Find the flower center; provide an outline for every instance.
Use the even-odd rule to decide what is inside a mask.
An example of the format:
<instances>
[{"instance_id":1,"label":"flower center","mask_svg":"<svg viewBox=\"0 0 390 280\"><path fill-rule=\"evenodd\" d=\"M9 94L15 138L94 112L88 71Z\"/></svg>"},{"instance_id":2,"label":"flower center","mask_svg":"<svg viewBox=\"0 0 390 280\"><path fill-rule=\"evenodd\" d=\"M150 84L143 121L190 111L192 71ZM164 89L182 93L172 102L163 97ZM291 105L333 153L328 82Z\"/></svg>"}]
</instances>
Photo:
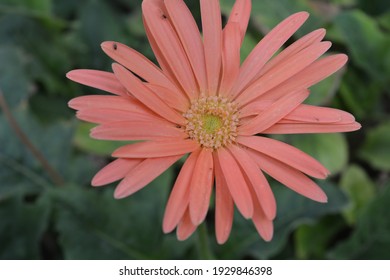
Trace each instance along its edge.
<instances>
[{"instance_id":1,"label":"flower center","mask_svg":"<svg viewBox=\"0 0 390 280\"><path fill-rule=\"evenodd\" d=\"M188 120L185 129L190 138L195 140L205 148L217 149L233 142L237 136L237 128L239 120L238 116L237 107L233 102L229 102L228 99L216 96L207 97L201 96L200 98L191 102L191 107L183 116Z\"/></svg>"}]
</instances>

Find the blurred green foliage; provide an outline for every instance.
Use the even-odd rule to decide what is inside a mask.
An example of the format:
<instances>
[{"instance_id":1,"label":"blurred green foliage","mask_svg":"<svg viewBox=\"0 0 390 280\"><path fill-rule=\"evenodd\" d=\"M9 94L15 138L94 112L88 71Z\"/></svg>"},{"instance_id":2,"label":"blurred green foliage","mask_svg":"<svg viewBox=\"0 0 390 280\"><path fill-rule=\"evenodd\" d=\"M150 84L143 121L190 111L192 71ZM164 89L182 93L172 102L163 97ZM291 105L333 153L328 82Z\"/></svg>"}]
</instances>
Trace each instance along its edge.
<instances>
[{"instance_id":1,"label":"blurred green foliage","mask_svg":"<svg viewBox=\"0 0 390 280\"><path fill-rule=\"evenodd\" d=\"M242 53L244 58L266 32L293 12L304 10L311 12L310 20L295 35L294 39L316 28L325 27L328 31L326 38L334 42L331 52L345 52L351 57L346 68L314 87L308 103L340 108L353 113L364 126L360 131L348 134L281 136L284 140L319 159L332 173L331 177L320 183L330 199L327 204L319 204L299 196L272 180L272 184L278 203L278 216L275 222L275 237L268 244L260 239L252 224L236 214L233 231L228 242L221 247L214 242L213 213L211 209L205 226L197 231L208 232L209 239L205 241L197 232L186 242L177 241L174 234L163 235L161 227L162 217L168 194L180 167L180 163L171 168L144 189L130 197L119 201L112 198L113 187L94 189L90 188L90 180L96 172L110 160L109 154L119 143L91 140L88 135L91 126L77 121L66 103L72 98L84 94L101 93L96 90L78 85L64 78L67 71L78 68L90 68L110 71L111 60L104 55L99 44L105 40L116 40L133 47L154 60L143 30L141 12L141 0L68 0L2 0L0 4L0 86L13 115L28 138L65 181L60 186L53 183L52 178L16 135L4 113L0 112L0 259L193 259L209 257L224 259L245 259L249 258L272 259L390 259L390 219L387 208L390 202L390 89L390 2L386 0L285 0L277 1L271 0L253 1L252 17ZM199 22L199 5L197 0L186 1ZM234 0L220 0L224 14L228 15ZM202 248L205 244L209 246L207 255Z\"/></svg>"}]
</instances>

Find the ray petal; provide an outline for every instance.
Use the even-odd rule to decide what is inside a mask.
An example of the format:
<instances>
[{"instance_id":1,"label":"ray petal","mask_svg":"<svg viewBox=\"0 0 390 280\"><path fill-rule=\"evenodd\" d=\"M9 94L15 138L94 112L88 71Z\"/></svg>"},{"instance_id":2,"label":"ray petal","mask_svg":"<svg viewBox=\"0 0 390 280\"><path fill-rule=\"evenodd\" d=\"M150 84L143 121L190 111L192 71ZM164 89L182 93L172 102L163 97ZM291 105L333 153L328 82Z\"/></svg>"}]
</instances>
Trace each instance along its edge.
<instances>
[{"instance_id":1,"label":"ray petal","mask_svg":"<svg viewBox=\"0 0 390 280\"><path fill-rule=\"evenodd\" d=\"M202 149L199 155L194 169L192 178L191 182L190 199L189 208L191 220L194 225L199 225L206 217L209 206L213 182L214 180L214 166L213 162L212 151L206 149Z\"/></svg>"},{"instance_id":2,"label":"ray petal","mask_svg":"<svg viewBox=\"0 0 390 280\"><path fill-rule=\"evenodd\" d=\"M251 5L251 0L237 0L234 5L228 20L228 24L231 23L238 23L240 28L240 33L241 39L240 41L242 42L246 33L247 28L249 21L251 9L252 3Z\"/></svg>"},{"instance_id":3,"label":"ray petal","mask_svg":"<svg viewBox=\"0 0 390 280\"><path fill-rule=\"evenodd\" d=\"M134 158L152 158L172 156L184 154L189 153L195 151L199 147L198 143L192 140L172 139L173 140L140 142L123 146L114 151L112 155L115 157Z\"/></svg>"},{"instance_id":4,"label":"ray petal","mask_svg":"<svg viewBox=\"0 0 390 280\"><path fill-rule=\"evenodd\" d=\"M315 159L298 149L292 146L287 144L270 138L258 136L252 137L247 137L241 136L236 139L239 143L282 162L308 175L313 177L322 179L326 178L329 172L324 166Z\"/></svg>"},{"instance_id":5,"label":"ray petal","mask_svg":"<svg viewBox=\"0 0 390 280\"><path fill-rule=\"evenodd\" d=\"M186 160L177 178L173 188L170 194L166 207L163 222L163 231L167 233L171 232L178 225L184 214L189 204L190 194L190 186L193 172L199 155L200 149L199 149L190 154L190 156Z\"/></svg>"},{"instance_id":6,"label":"ray petal","mask_svg":"<svg viewBox=\"0 0 390 280\"><path fill-rule=\"evenodd\" d=\"M175 156L156 158L149 158L144 160L132 169L118 185L115 190L114 197L118 199L126 197L136 192L144 187L156 178L166 170L184 155L175 155Z\"/></svg>"},{"instance_id":7,"label":"ray petal","mask_svg":"<svg viewBox=\"0 0 390 280\"><path fill-rule=\"evenodd\" d=\"M190 215L189 210L187 210L184 215L179 224L177 228L177 233L176 231L177 237L177 238L179 241L183 241L189 238L195 231L197 227L192 223Z\"/></svg>"},{"instance_id":8,"label":"ray petal","mask_svg":"<svg viewBox=\"0 0 390 280\"><path fill-rule=\"evenodd\" d=\"M102 95L89 95L85 96L81 96L71 99L68 104L70 108L77 110L93 109L108 109L121 110L131 112L144 113L149 114L152 112L144 106L144 105L134 98L129 96L125 97L114 96Z\"/></svg>"},{"instance_id":9,"label":"ray petal","mask_svg":"<svg viewBox=\"0 0 390 280\"><path fill-rule=\"evenodd\" d=\"M359 123L355 122L350 124L310 124L300 123L302 124L297 123L291 124L281 124L277 123L267 129L262 132L268 134L294 134L317 133L328 133L345 132L349 132L358 130L362 127Z\"/></svg>"}]
</instances>

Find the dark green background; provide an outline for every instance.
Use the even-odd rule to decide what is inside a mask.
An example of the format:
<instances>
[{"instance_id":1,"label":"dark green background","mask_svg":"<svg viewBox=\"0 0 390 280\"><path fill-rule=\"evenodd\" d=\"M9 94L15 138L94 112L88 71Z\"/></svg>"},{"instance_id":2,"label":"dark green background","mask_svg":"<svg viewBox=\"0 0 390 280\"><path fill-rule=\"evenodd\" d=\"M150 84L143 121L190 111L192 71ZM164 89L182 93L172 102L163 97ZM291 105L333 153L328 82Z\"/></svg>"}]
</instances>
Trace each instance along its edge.
<instances>
[{"instance_id":1,"label":"dark green background","mask_svg":"<svg viewBox=\"0 0 390 280\"><path fill-rule=\"evenodd\" d=\"M64 78L67 71L77 68L90 68L110 71L111 60L100 50L100 42L107 40L115 40L127 44L154 59L143 30L140 10L141 0L67 0L0 0L0 85L13 115L30 140L64 179L65 183L60 186L54 184L42 166L14 133L1 110L0 113L0 259L193 259L204 258L233 259L390 259L390 116L390 4L388 0L332 0L325 1L293 0L254 0L249 30L242 51L245 57L267 31L293 12L304 10L311 12L310 20L295 34L294 39L316 28L325 27L328 31L326 38L334 43L331 51L348 53L350 59L347 67L313 88L309 103L340 108L354 114L363 127L360 131L344 134L284 136L280 138L309 153L323 163L333 174L320 183L329 197L329 204L319 204L299 196L288 189L272 182L278 203L278 216L275 222L275 233L273 241L267 244L260 239L250 221L246 221L237 214L229 241L221 247L216 244L214 236L213 210L208 214L206 226L202 226L190 239L184 242L177 241L174 233L164 235L161 228L162 216L169 191L180 168L180 163L171 168L147 187L131 197L119 201L112 198L113 186L96 189L90 188L90 181L94 174L110 160L110 154L119 143L92 140L88 136L90 125L77 121L66 103L72 98L84 94L102 93L76 84ZM200 18L198 1L187 1L198 22ZM225 16L230 10L233 0L220 0Z\"/></svg>"}]
</instances>

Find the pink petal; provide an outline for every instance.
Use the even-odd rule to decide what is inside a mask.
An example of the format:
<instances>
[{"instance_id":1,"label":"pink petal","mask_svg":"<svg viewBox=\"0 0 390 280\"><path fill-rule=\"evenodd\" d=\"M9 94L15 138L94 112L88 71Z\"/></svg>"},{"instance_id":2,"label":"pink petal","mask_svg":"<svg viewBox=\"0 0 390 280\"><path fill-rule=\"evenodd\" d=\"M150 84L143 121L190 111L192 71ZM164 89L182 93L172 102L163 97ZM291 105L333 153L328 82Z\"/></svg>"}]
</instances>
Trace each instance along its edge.
<instances>
[{"instance_id":1,"label":"pink petal","mask_svg":"<svg viewBox=\"0 0 390 280\"><path fill-rule=\"evenodd\" d=\"M159 117L154 115L128 111L111 109L102 109L99 108L95 109L84 109L77 112L76 115L80 120L82 120L93 123L106 123L122 121L159 121L168 124L172 125L172 124Z\"/></svg>"},{"instance_id":2,"label":"pink petal","mask_svg":"<svg viewBox=\"0 0 390 280\"><path fill-rule=\"evenodd\" d=\"M69 79L78 83L88 86L102 90L118 95L126 96L128 95L126 89L122 86L113 73L95 70L81 69L73 70L67 73L66 76Z\"/></svg>"},{"instance_id":3,"label":"pink petal","mask_svg":"<svg viewBox=\"0 0 390 280\"><path fill-rule=\"evenodd\" d=\"M154 1L143 1L142 8L144 18L147 23L150 32L158 46L161 52L176 78L190 98L196 98L198 89L190 64L179 39L175 31L171 25L167 14L157 5L152 2Z\"/></svg>"},{"instance_id":4,"label":"pink petal","mask_svg":"<svg viewBox=\"0 0 390 280\"><path fill-rule=\"evenodd\" d=\"M245 36L247 28L249 21L251 9L251 0L237 0L234 5L228 20L228 24L227 25L230 23L238 23L240 28L241 39L240 41L242 42Z\"/></svg>"},{"instance_id":5,"label":"pink petal","mask_svg":"<svg viewBox=\"0 0 390 280\"><path fill-rule=\"evenodd\" d=\"M222 172L220 168L220 164L217 163L218 159L217 155L218 154L214 153L215 171L216 190L215 197L215 225L216 237L218 244L222 244L226 242L230 234L232 228L234 212L234 203L229 191L226 181Z\"/></svg>"},{"instance_id":6,"label":"pink petal","mask_svg":"<svg viewBox=\"0 0 390 280\"><path fill-rule=\"evenodd\" d=\"M329 172L323 165L313 158L300 150L292 146L282 142L269 138L257 136L253 137L247 137L241 136L237 138L237 142L241 144L273 158L277 160L281 161L285 164L290 166L308 175L313 177L322 179L326 178Z\"/></svg>"},{"instance_id":7,"label":"pink petal","mask_svg":"<svg viewBox=\"0 0 390 280\"><path fill-rule=\"evenodd\" d=\"M201 91L204 92L207 87L207 82L206 71L205 58L202 39L197 25L190 11L186 5L182 0L165 0L164 2L170 18L183 46L188 58L190 62L194 73L197 79Z\"/></svg>"},{"instance_id":8,"label":"pink petal","mask_svg":"<svg viewBox=\"0 0 390 280\"><path fill-rule=\"evenodd\" d=\"M287 40L291 37L306 20L309 16L307 12L301 12L292 15L280 23L260 41L243 63L239 75L239 77L232 91L232 96L235 96L243 90L259 73L264 65Z\"/></svg>"},{"instance_id":9,"label":"pink petal","mask_svg":"<svg viewBox=\"0 0 390 280\"><path fill-rule=\"evenodd\" d=\"M190 195L190 187L193 171L195 169L195 165L200 152L200 148L192 153L190 155L185 162L177 178L168 200L165 211L163 222L163 231L166 233L171 232L178 224L182 218L186 210L189 203Z\"/></svg>"},{"instance_id":10,"label":"pink petal","mask_svg":"<svg viewBox=\"0 0 390 280\"><path fill-rule=\"evenodd\" d=\"M228 150L222 148L217 150L218 162L220 166L223 175L225 179L231 195L238 209L242 215L246 218L251 218L253 214L253 204L251 195L248 186L239 166L236 161L233 157Z\"/></svg>"},{"instance_id":11,"label":"pink petal","mask_svg":"<svg viewBox=\"0 0 390 280\"><path fill-rule=\"evenodd\" d=\"M324 37L326 33L326 29L318 29L306 35L295 42L288 47L271 60L264 66L259 74L259 76L260 76L267 72L274 67L275 67L280 63L282 63L291 56L295 55L296 54L310 46L321 41Z\"/></svg>"},{"instance_id":12,"label":"pink petal","mask_svg":"<svg viewBox=\"0 0 390 280\"><path fill-rule=\"evenodd\" d=\"M92 180L92 186L103 186L121 179L125 177L128 172L136 166L143 160L140 159L117 159L107 165L96 174Z\"/></svg>"},{"instance_id":13,"label":"pink petal","mask_svg":"<svg viewBox=\"0 0 390 280\"><path fill-rule=\"evenodd\" d=\"M256 162L258 166L272 177L296 192L304 196L316 201L324 203L327 202L327 197L323 190L316 184L302 173L278 160L276 160L270 157L254 151L252 150L248 150L252 157Z\"/></svg>"},{"instance_id":14,"label":"pink petal","mask_svg":"<svg viewBox=\"0 0 390 280\"><path fill-rule=\"evenodd\" d=\"M193 170L193 174L191 182L190 198L189 209L192 223L195 225L199 225L206 217L209 206L212 187L214 179L214 169L212 153L211 151L206 149L202 149L199 155L194 169Z\"/></svg>"},{"instance_id":15,"label":"pink petal","mask_svg":"<svg viewBox=\"0 0 390 280\"><path fill-rule=\"evenodd\" d=\"M134 98L129 96L125 97L112 96L104 95L89 95L87 96L82 96L74 98L68 103L69 107L78 110L85 110L89 109L91 110L100 109L104 109L121 110L134 113L139 113L147 115L153 113L148 109L144 105Z\"/></svg>"},{"instance_id":16,"label":"pink petal","mask_svg":"<svg viewBox=\"0 0 390 280\"><path fill-rule=\"evenodd\" d=\"M123 44L117 42L107 41L103 43L102 42L101 46L104 52L113 59L148 82L162 86L168 88L176 94L182 94L176 87L165 75L160 69L144 56L138 52L131 48Z\"/></svg>"},{"instance_id":17,"label":"pink petal","mask_svg":"<svg viewBox=\"0 0 390 280\"><path fill-rule=\"evenodd\" d=\"M318 60L314 62L303 70L286 81L284 83L273 89L266 94L266 98L271 99L276 99L281 97L292 91L299 89L308 88L326 78L338 70L347 62L348 58L345 54L338 54L336 55L332 55Z\"/></svg>"},{"instance_id":18,"label":"pink petal","mask_svg":"<svg viewBox=\"0 0 390 280\"><path fill-rule=\"evenodd\" d=\"M126 88L130 92L141 102L157 114L163 117L172 122L180 124L185 124L185 118L175 111L150 90L133 74L122 66L118 64L113 64L113 68L114 72L117 77Z\"/></svg>"},{"instance_id":19,"label":"pink petal","mask_svg":"<svg viewBox=\"0 0 390 280\"><path fill-rule=\"evenodd\" d=\"M355 122L351 124L303 124L296 123L294 124L275 124L267 129L262 132L268 134L293 134L316 133L327 133L346 132L355 131L361 129L361 124Z\"/></svg>"},{"instance_id":20,"label":"pink petal","mask_svg":"<svg viewBox=\"0 0 390 280\"><path fill-rule=\"evenodd\" d=\"M118 199L123 198L129 196L144 187L156 178L166 170L184 155L175 155L175 156L156 158L149 158L144 160L139 164L133 168L119 184L116 188L114 193L114 197Z\"/></svg>"},{"instance_id":21,"label":"pink petal","mask_svg":"<svg viewBox=\"0 0 390 280\"><path fill-rule=\"evenodd\" d=\"M224 30L223 35L223 42L222 65L222 75L219 93L223 95L227 95L230 91L239 72L240 62L240 52L241 40L239 27L238 23L231 22L227 25Z\"/></svg>"},{"instance_id":22,"label":"pink petal","mask_svg":"<svg viewBox=\"0 0 390 280\"><path fill-rule=\"evenodd\" d=\"M263 211L262 207L257 203L259 202L255 202L254 214L252 218L253 224L254 222L255 227L259 234L264 240L268 242L272 240L273 234L273 223L272 219L267 218L267 217Z\"/></svg>"},{"instance_id":23,"label":"pink petal","mask_svg":"<svg viewBox=\"0 0 390 280\"><path fill-rule=\"evenodd\" d=\"M246 104L267 92L278 85L292 77L304 69L316 60L330 48L331 44L330 42L322 42L313 45L290 57L277 65L267 72L257 80L255 81L236 98L236 102L242 105Z\"/></svg>"},{"instance_id":24,"label":"pink petal","mask_svg":"<svg viewBox=\"0 0 390 280\"><path fill-rule=\"evenodd\" d=\"M193 234L197 227L192 223L190 216L189 210L187 210L184 215L178 226L177 231L177 238L179 241L183 241L187 239Z\"/></svg>"},{"instance_id":25,"label":"pink petal","mask_svg":"<svg viewBox=\"0 0 390 280\"><path fill-rule=\"evenodd\" d=\"M239 128L239 135L251 135L262 132L273 125L287 115L292 111L301 103L307 98L309 94L309 90L298 90L282 97L265 110L256 116L254 119L247 123L242 124Z\"/></svg>"},{"instance_id":26,"label":"pink petal","mask_svg":"<svg viewBox=\"0 0 390 280\"><path fill-rule=\"evenodd\" d=\"M168 139L164 141L155 141L141 142L133 144L126 145L115 150L112 155L115 157L136 158L151 158L173 156L177 155L181 155L192 152L199 148L199 144L193 140L173 139Z\"/></svg>"},{"instance_id":27,"label":"pink petal","mask_svg":"<svg viewBox=\"0 0 390 280\"><path fill-rule=\"evenodd\" d=\"M90 136L96 139L111 140L121 141L136 140L159 140L167 138L184 139L187 137L186 133L180 129L177 128L171 124L164 122L155 120L152 122L149 120L133 120L131 121L121 121L105 123L92 129Z\"/></svg>"},{"instance_id":28,"label":"pink petal","mask_svg":"<svg viewBox=\"0 0 390 280\"><path fill-rule=\"evenodd\" d=\"M204 49L206 65L208 83L209 95L216 95L218 89L220 76L221 66L221 59L222 55L221 51L222 47L222 27L221 14L219 0L200 0L200 4L202 17L202 27L204 42Z\"/></svg>"},{"instance_id":29,"label":"pink petal","mask_svg":"<svg viewBox=\"0 0 390 280\"><path fill-rule=\"evenodd\" d=\"M151 90L161 99L168 105L172 108L173 108L181 112L183 112L187 111L190 106L189 100L183 95L181 94L177 94L173 91L167 88L152 84L149 84L145 83L145 86L149 88Z\"/></svg>"},{"instance_id":30,"label":"pink petal","mask_svg":"<svg viewBox=\"0 0 390 280\"><path fill-rule=\"evenodd\" d=\"M256 164L252 158L242 149L234 145L232 145L229 149L232 153L234 157L242 168L244 174L245 173L256 195L251 197L256 197L268 219L273 220L276 215L276 201L272 191L266 179L262 173L258 168ZM254 198L253 201L257 201Z\"/></svg>"}]
</instances>

